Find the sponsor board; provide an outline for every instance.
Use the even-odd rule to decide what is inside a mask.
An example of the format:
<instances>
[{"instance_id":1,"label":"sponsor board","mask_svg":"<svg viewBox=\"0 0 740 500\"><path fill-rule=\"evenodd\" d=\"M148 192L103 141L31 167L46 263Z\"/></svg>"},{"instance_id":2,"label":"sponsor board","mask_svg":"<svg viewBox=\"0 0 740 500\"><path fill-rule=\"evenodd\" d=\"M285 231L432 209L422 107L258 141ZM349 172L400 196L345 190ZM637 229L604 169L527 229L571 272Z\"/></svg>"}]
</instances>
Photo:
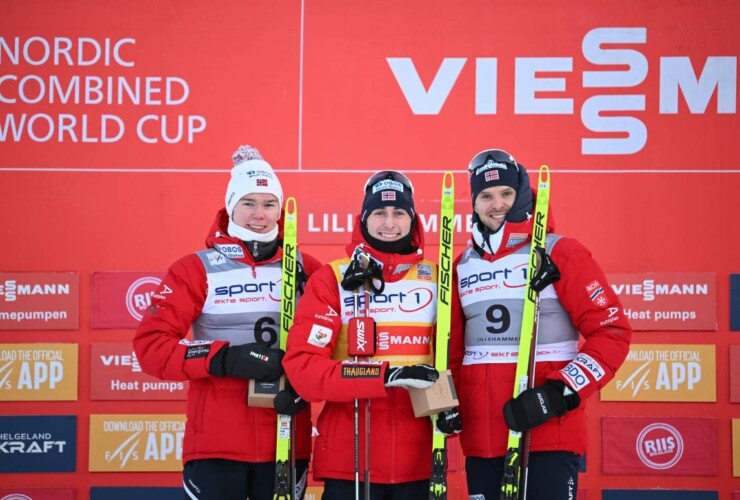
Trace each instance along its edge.
<instances>
[{"instance_id":1,"label":"sponsor board","mask_svg":"<svg viewBox=\"0 0 740 500\"><path fill-rule=\"evenodd\" d=\"M75 490L70 488L14 488L10 489L4 488L0 488L0 500L74 500L75 496Z\"/></svg>"},{"instance_id":2,"label":"sponsor board","mask_svg":"<svg viewBox=\"0 0 740 500\"><path fill-rule=\"evenodd\" d=\"M78 328L79 320L79 274L75 272L0 272L0 330L73 330Z\"/></svg>"},{"instance_id":3,"label":"sponsor board","mask_svg":"<svg viewBox=\"0 0 740 500\"><path fill-rule=\"evenodd\" d=\"M177 381L161 380L143 373L130 343L92 343L91 348L90 370L91 368L90 395L90 400L185 400L187 395L187 381Z\"/></svg>"},{"instance_id":4,"label":"sponsor board","mask_svg":"<svg viewBox=\"0 0 740 500\"><path fill-rule=\"evenodd\" d=\"M729 350L730 364L729 362L730 380L730 401L733 403L740 403L740 345L730 345Z\"/></svg>"},{"instance_id":5,"label":"sponsor board","mask_svg":"<svg viewBox=\"0 0 740 500\"><path fill-rule=\"evenodd\" d=\"M629 274L609 274L608 279L614 292L618 295L623 306L624 313L635 331L685 331L717 331L716 302L716 273L631 273Z\"/></svg>"},{"instance_id":6,"label":"sponsor board","mask_svg":"<svg viewBox=\"0 0 740 500\"><path fill-rule=\"evenodd\" d=\"M92 304L92 321L91 325L93 329L136 328L141 320L146 310L151 304L151 299L159 286L165 273L125 272L94 272L92 276L93 297Z\"/></svg>"},{"instance_id":7,"label":"sponsor board","mask_svg":"<svg viewBox=\"0 0 740 500\"><path fill-rule=\"evenodd\" d=\"M740 274L730 274L730 331L740 331Z\"/></svg>"},{"instance_id":8,"label":"sponsor board","mask_svg":"<svg viewBox=\"0 0 740 500\"><path fill-rule=\"evenodd\" d=\"M133 498L137 500L181 500L183 497L183 487L90 487L90 500L129 500Z\"/></svg>"},{"instance_id":9,"label":"sponsor board","mask_svg":"<svg viewBox=\"0 0 740 500\"><path fill-rule=\"evenodd\" d=\"M601 391L601 401L661 401L684 402L716 402L716 345L692 345L632 344L627 358L614 377Z\"/></svg>"},{"instance_id":10,"label":"sponsor board","mask_svg":"<svg viewBox=\"0 0 740 500\"><path fill-rule=\"evenodd\" d=\"M42 416L38 415L24 415L22 416L0 416L0 473L17 472L74 472L76 468L76 444L77 416L67 415Z\"/></svg>"},{"instance_id":11,"label":"sponsor board","mask_svg":"<svg viewBox=\"0 0 740 500\"><path fill-rule=\"evenodd\" d=\"M719 500L718 491L697 490L670 490L664 489L654 490L623 490L602 490L602 500L623 500L627 499L632 500Z\"/></svg>"},{"instance_id":12,"label":"sponsor board","mask_svg":"<svg viewBox=\"0 0 740 500\"><path fill-rule=\"evenodd\" d=\"M732 419L732 444L733 466L733 477L740 477L740 419Z\"/></svg>"},{"instance_id":13,"label":"sponsor board","mask_svg":"<svg viewBox=\"0 0 740 500\"><path fill-rule=\"evenodd\" d=\"M716 345L647 344L632 344L627 358L613 378L600 392L602 401L694 401L712 402L717 401L717 392Z\"/></svg>"},{"instance_id":14,"label":"sponsor board","mask_svg":"<svg viewBox=\"0 0 740 500\"><path fill-rule=\"evenodd\" d=\"M185 415L176 414L92 414L90 420L89 472L168 471L182 471L182 443L185 427Z\"/></svg>"},{"instance_id":15,"label":"sponsor board","mask_svg":"<svg viewBox=\"0 0 740 500\"><path fill-rule=\"evenodd\" d=\"M56 400L63 401L78 400L78 344L49 344L29 343L27 344L0 344L0 401L47 401Z\"/></svg>"},{"instance_id":16,"label":"sponsor board","mask_svg":"<svg viewBox=\"0 0 740 500\"><path fill-rule=\"evenodd\" d=\"M718 423L716 418L628 417L602 417L601 422L602 446L602 470L604 474L651 475L713 476L717 474Z\"/></svg>"}]
</instances>

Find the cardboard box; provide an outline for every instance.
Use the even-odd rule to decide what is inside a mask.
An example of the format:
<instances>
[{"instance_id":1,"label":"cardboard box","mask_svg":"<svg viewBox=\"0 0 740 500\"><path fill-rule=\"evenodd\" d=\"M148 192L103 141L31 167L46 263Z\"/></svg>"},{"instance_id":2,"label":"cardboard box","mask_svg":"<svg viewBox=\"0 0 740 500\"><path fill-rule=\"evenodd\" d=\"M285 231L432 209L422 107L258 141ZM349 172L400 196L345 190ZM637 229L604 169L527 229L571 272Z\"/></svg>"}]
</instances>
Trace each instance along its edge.
<instances>
[{"instance_id":1,"label":"cardboard box","mask_svg":"<svg viewBox=\"0 0 740 500\"><path fill-rule=\"evenodd\" d=\"M252 407L269 408L273 408L273 401L278 392L286 388L286 378L283 374L278 380L266 381L260 381L250 380L247 401L248 405Z\"/></svg>"},{"instance_id":2,"label":"cardboard box","mask_svg":"<svg viewBox=\"0 0 740 500\"><path fill-rule=\"evenodd\" d=\"M453 382L451 373L448 369L440 372L438 380L428 389L409 389L412 404L414 411L415 417L427 416L454 408L459 404Z\"/></svg>"}]
</instances>

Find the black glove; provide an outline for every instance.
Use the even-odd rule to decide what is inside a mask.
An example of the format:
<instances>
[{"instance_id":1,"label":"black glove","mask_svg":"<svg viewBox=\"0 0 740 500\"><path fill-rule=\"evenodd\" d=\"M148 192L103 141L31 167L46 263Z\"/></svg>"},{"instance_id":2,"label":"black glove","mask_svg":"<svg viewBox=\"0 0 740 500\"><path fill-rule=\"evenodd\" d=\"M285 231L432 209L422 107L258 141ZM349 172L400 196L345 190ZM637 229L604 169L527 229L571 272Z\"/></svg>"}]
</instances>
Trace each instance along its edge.
<instances>
[{"instance_id":1,"label":"black glove","mask_svg":"<svg viewBox=\"0 0 740 500\"><path fill-rule=\"evenodd\" d=\"M412 388L425 389L431 387L438 378L439 374L435 368L429 365L423 364L399 367L388 367L385 373L384 382L386 387L402 387L407 389Z\"/></svg>"},{"instance_id":2,"label":"black glove","mask_svg":"<svg viewBox=\"0 0 740 500\"><path fill-rule=\"evenodd\" d=\"M354 257L345 271L341 284L342 288L347 291L354 291L358 289L367 282L372 290L377 294L383 292L385 284L383 278L381 269L374 259L368 257L368 263L364 268L359 257Z\"/></svg>"},{"instance_id":3,"label":"black glove","mask_svg":"<svg viewBox=\"0 0 740 500\"><path fill-rule=\"evenodd\" d=\"M251 343L239 345L226 346L218 351L216 355L212 358L209 367L209 373L214 376L222 377L227 376L239 378L259 380L274 380L279 378L284 372L281 362L285 353L281 350L258 344Z\"/></svg>"},{"instance_id":4,"label":"black glove","mask_svg":"<svg viewBox=\"0 0 740 500\"><path fill-rule=\"evenodd\" d=\"M554 417L560 416L573 409L578 407L580 403L580 396L563 382L559 380L550 380L537 387L523 391L517 398L511 399L504 405L503 412L506 425L513 431L524 432L542 424Z\"/></svg>"},{"instance_id":5,"label":"black glove","mask_svg":"<svg viewBox=\"0 0 740 500\"><path fill-rule=\"evenodd\" d=\"M273 405L277 413L292 416L298 413L309 404L290 387L287 388L278 392L273 401Z\"/></svg>"},{"instance_id":6,"label":"black glove","mask_svg":"<svg viewBox=\"0 0 740 500\"><path fill-rule=\"evenodd\" d=\"M448 436L454 434L460 433L462 430L462 423L460 415L456 407L442 412L437 415L436 426L438 430Z\"/></svg>"}]
</instances>

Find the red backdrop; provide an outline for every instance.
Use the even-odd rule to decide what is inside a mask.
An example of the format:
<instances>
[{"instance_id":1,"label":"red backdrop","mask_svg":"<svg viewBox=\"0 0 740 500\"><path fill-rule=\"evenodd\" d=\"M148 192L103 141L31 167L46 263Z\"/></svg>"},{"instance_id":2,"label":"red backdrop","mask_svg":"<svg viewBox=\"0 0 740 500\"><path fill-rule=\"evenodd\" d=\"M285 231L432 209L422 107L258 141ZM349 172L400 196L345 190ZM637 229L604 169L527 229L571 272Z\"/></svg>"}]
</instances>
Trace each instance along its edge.
<instances>
[{"instance_id":1,"label":"red backdrop","mask_svg":"<svg viewBox=\"0 0 740 500\"><path fill-rule=\"evenodd\" d=\"M1 415L78 415L76 473L8 473L0 475L4 487L75 487L77 498L86 498L91 485L177 486L181 480L176 472L88 472L90 414L182 414L183 401L92 401L90 354L94 343L131 341L133 328L93 329L93 273L119 271L162 273L178 257L200 248L216 210L222 206L231 153L240 143L256 145L281 176L285 193L298 198L300 242L323 262L339 255L348 237L348 219L360 206L362 185L369 172L390 167L407 171L416 187L418 207L429 224L427 256L437 258L434 224L443 170L455 170L457 210L464 221L456 235L457 252L465 244L465 220L471 209L464 168L475 153L490 146L506 149L533 171L543 162L552 168L552 207L557 230L585 243L608 273L716 273L717 331L636 331L635 344L708 344L716 347L716 402L608 402L591 398L588 463L580 485L595 500L605 488L717 490L724 499L740 486L733 472L732 418L740 418L737 404L730 401L730 345L740 343L729 329L729 274L740 272L738 224L740 177L737 104L738 4L730 0L710 2L599 2L535 1L522 6L503 1L350 3L335 1L224 1L214 5L196 1L108 2L32 0L0 3L0 272L43 271L79 272L79 328L74 330L0 330L0 343L79 343L78 397L76 401L0 401ZM602 470L601 417L717 417L716 475L605 474Z\"/></svg>"}]
</instances>

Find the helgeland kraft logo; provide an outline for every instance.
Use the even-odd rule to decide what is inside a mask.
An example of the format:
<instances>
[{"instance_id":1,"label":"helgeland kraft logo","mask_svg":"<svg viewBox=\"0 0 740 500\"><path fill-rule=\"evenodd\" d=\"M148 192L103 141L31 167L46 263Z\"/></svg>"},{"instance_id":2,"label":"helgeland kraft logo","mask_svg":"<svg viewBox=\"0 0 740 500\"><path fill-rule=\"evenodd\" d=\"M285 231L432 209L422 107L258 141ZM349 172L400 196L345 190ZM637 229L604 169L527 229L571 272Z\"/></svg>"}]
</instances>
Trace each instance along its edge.
<instances>
[{"instance_id":1,"label":"helgeland kraft logo","mask_svg":"<svg viewBox=\"0 0 740 500\"><path fill-rule=\"evenodd\" d=\"M16 416L0 417L0 472L75 472L77 416L54 416Z\"/></svg>"}]
</instances>

